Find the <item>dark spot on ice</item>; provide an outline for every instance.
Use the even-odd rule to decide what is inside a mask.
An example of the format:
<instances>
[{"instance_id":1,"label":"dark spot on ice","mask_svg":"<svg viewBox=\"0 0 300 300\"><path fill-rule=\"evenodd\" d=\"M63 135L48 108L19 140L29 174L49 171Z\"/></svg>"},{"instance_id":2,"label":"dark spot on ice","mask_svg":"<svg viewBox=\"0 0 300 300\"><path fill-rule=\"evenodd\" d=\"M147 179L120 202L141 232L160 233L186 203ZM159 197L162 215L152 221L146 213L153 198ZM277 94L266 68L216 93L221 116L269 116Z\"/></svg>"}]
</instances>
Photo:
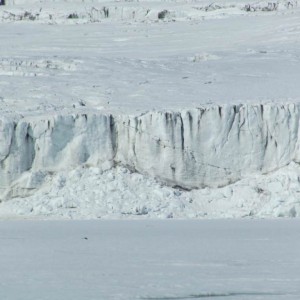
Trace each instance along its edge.
<instances>
[{"instance_id":1,"label":"dark spot on ice","mask_svg":"<svg viewBox=\"0 0 300 300\"><path fill-rule=\"evenodd\" d=\"M158 19L163 19L169 15L169 11L168 10L164 10L158 13Z\"/></svg>"},{"instance_id":2,"label":"dark spot on ice","mask_svg":"<svg viewBox=\"0 0 300 300\"><path fill-rule=\"evenodd\" d=\"M175 296L155 297L142 297L139 299L150 300L178 300L183 299L181 300L188 299L195 299L204 298L202 299L209 298L225 297L229 297L256 296L277 296L281 295L281 296L285 295L283 293L261 292L230 292L226 293L205 293L195 294L184 296Z\"/></svg>"},{"instance_id":3,"label":"dark spot on ice","mask_svg":"<svg viewBox=\"0 0 300 300\"><path fill-rule=\"evenodd\" d=\"M85 237L81 239L88 240L88 237Z\"/></svg>"},{"instance_id":4,"label":"dark spot on ice","mask_svg":"<svg viewBox=\"0 0 300 300\"><path fill-rule=\"evenodd\" d=\"M78 102L80 106L86 106L86 104L81 98Z\"/></svg>"},{"instance_id":5,"label":"dark spot on ice","mask_svg":"<svg viewBox=\"0 0 300 300\"><path fill-rule=\"evenodd\" d=\"M173 177L175 175L176 169L173 165L170 165L170 167L172 171Z\"/></svg>"},{"instance_id":6,"label":"dark spot on ice","mask_svg":"<svg viewBox=\"0 0 300 300\"><path fill-rule=\"evenodd\" d=\"M236 105L233 105L233 109L235 114L237 114L238 110Z\"/></svg>"},{"instance_id":7,"label":"dark spot on ice","mask_svg":"<svg viewBox=\"0 0 300 300\"><path fill-rule=\"evenodd\" d=\"M219 115L221 119L222 116L222 107L220 105L218 109L219 111Z\"/></svg>"},{"instance_id":8,"label":"dark spot on ice","mask_svg":"<svg viewBox=\"0 0 300 300\"><path fill-rule=\"evenodd\" d=\"M72 13L68 15L67 19L78 19L79 18L77 14L76 13Z\"/></svg>"},{"instance_id":9,"label":"dark spot on ice","mask_svg":"<svg viewBox=\"0 0 300 300\"><path fill-rule=\"evenodd\" d=\"M171 186L175 189L178 189L180 191L191 191L191 189L178 185L173 185L175 186Z\"/></svg>"},{"instance_id":10,"label":"dark spot on ice","mask_svg":"<svg viewBox=\"0 0 300 300\"><path fill-rule=\"evenodd\" d=\"M264 191L262 188L258 187L257 186L256 191L258 194L262 194Z\"/></svg>"}]
</instances>

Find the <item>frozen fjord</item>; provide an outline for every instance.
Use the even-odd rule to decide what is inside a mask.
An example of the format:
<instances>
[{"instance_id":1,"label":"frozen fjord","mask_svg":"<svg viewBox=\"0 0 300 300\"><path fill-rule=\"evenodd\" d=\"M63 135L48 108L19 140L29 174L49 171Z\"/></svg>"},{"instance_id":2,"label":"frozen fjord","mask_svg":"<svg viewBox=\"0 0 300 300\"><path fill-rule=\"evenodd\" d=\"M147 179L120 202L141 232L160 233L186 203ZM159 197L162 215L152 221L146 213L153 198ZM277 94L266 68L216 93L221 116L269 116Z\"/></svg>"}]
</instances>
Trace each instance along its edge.
<instances>
[{"instance_id":1,"label":"frozen fjord","mask_svg":"<svg viewBox=\"0 0 300 300\"><path fill-rule=\"evenodd\" d=\"M295 5L290 9L282 5L278 11L268 12L259 10L247 12L241 9L243 3L207 11L188 3L184 4L184 12L190 9L202 15L171 14L171 18L160 21L147 17L131 19L125 14L97 20L85 19L84 15L74 19L68 19L68 13L82 9L82 5L69 3L54 5L49 1L26 7L26 11L35 11L40 4L43 12L50 10L53 20L42 14L37 19L7 20L7 11L22 13L25 4L16 0L13 5L1 8L3 30L0 34L5 43L0 46L1 60L1 199L16 197L15 205L22 205L22 197L29 196L39 189L47 194L54 175L58 177L52 196L53 202L43 198L39 204L44 207L46 216L62 207L81 207L73 201L85 194L85 186L81 185L82 192L69 193L73 183L64 172L81 165L97 167L94 172L110 176L117 182L120 171L104 171L117 164L125 165L131 169L157 177L170 184L188 188L207 187L200 196L182 193L185 200L178 205L178 216L198 215L180 212L192 202L207 208L200 215L205 216L211 201L221 199L220 213L227 209L225 201L240 208L239 216L258 214L261 208L243 210L246 192L244 187L251 181L250 192L261 202L267 215L297 216L299 208L297 193L299 188L298 176L298 129L299 122L298 105L299 95L297 87L299 76L299 10ZM146 194L146 205L128 201L133 195L124 193L128 186L122 184L117 187L131 209L121 210L122 215L150 215L148 211L158 211L160 216L176 215L171 212L161 213ZM100 191L95 195L89 194L85 202L111 202L109 190L89 182L89 189ZM94 217L108 216L112 210L115 215L117 205L105 204ZM281 168L280 179L264 179L258 176ZM171 195L168 203L177 200L178 191L160 193L159 206L166 195ZM217 191L213 189L241 179L247 180L240 185ZM157 10L162 10L166 4L146 2L136 6L152 4ZM170 2L169 8L176 12L182 9ZM101 1L84 2L88 5L102 5ZM14 211L25 212L31 207L17 209L14 205ZM45 209L45 200L50 205ZM128 4L120 3L121 8Z\"/></svg>"},{"instance_id":2,"label":"frozen fjord","mask_svg":"<svg viewBox=\"0 0 300 300\"><path fill-rule=\"evenodd\" d=\"M2 299L26 300L49 299L82 300L89 299L183 299L204 298L233 299L294 300L299 299L300 294L299 257L299 220L218 220L184 221L75 221L66 222L1 221L0 232L1 245L0 252L0 272L1 284L0 295Z\"/></svg>"}]
</instances>

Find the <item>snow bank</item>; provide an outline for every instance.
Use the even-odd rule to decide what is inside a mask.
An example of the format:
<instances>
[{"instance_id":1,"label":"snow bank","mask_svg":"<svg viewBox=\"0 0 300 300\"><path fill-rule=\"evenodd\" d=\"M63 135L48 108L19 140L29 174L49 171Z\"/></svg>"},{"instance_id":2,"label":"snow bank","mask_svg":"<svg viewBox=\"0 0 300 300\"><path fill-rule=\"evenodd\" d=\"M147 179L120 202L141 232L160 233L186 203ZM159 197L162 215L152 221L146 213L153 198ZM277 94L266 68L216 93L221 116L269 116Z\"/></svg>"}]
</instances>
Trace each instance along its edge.
<instances>
[{"instance_id":1,"label":"snow bank","mask_svg":"<svg viewBox=\"0 0 300 300\"><path fill-rule=\"evenodd\" d=\"M293 161L299 162L299 104L265 104L263 105L214 105L176 112L150 112L137 116L102 114L88 114L60 115L40 117L26 117L15 120L1 116L0 127L0 175L1 199L29 195L42 184L45 174L74 169L77 165L94 166L107 169L117 165L122 165L132 170L155 177L171 185L189 189L211 187L221 187L253 175L265 174L283 167Z\"/></svg>"}]
</instances>

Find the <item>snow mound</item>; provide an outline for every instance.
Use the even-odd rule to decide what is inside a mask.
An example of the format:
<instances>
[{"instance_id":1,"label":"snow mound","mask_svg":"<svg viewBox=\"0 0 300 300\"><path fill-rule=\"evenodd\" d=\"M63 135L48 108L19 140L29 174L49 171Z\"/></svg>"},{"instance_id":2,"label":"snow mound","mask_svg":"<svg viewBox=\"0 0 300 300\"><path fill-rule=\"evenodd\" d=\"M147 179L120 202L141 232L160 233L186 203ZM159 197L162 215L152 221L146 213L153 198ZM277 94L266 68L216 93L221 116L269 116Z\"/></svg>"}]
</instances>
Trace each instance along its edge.
<instances>
[{"instance_id":1,"label":"snow mound","mask_svg":"<svg viewBox=\"0 0 300 300\"><path fill-rule=\"evenodd\" d=\"M76 62L71 60L49 59L41 59L29 60L25 58L20 57L18 58L0 58L0 76L22 76L27 77L46 76L51 76L51 72L56 74L60 72L61 73L66 74L66 72L72 72L76 71Z\"/></svg>"}]
</instances>

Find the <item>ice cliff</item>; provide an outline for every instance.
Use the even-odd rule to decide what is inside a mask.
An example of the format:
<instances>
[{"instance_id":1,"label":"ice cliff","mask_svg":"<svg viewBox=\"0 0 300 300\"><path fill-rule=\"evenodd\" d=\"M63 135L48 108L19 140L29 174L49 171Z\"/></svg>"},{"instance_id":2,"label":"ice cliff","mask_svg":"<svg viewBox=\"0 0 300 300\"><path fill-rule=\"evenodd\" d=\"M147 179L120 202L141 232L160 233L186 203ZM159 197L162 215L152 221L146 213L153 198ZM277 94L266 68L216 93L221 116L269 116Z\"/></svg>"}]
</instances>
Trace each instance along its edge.
<instances>
[{"instance_id":1,"label":"ice cliff","mask_svg":"<svg viewBox=\"0 0 300 300\"><path fill-rule=\"evenodd\" d=\"M107 169L115 165L122 165L142 173L154 176L171 185L189 189L196 188L225 186L254 174L265 174L294 162L300 162L299 137L299 105L290 103L282 104L271 103L254 105L210 105L178 112L150 112L137 116L90 113L77 113L79 114L11 118L7 116L0 116L0 194L2 199L29 194L41 185L46 174L73 168L81 164L88 166L100 166Z\"/></svg>"}]
</instances>

